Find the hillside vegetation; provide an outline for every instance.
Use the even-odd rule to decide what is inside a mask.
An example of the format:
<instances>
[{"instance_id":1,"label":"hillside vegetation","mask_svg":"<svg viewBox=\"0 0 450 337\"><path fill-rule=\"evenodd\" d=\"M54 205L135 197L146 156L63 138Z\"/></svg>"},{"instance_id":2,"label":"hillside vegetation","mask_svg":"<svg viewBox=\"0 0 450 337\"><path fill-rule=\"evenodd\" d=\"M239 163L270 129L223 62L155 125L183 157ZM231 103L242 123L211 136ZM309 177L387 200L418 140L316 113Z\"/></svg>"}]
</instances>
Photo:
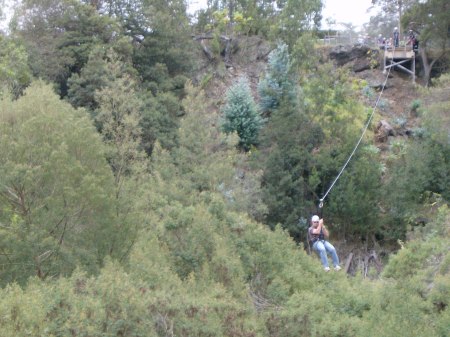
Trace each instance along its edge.
<instances>
[{"instance_id":1,"label":"hillside vegetation","mask_svg":"<svg viewBox=\"0 0 450 337\"><path fill-rule=\"evenodd\" d=\"M327 49L320 45L313 22L320 19L321 1L279 2L279 12L254 2L217 2L198 14L196 23L189 21L183 1L24 1L17 6L9 33L0 36L0 336L254 336L418 336L444 337L450 334L450 210L449 73L432 78L430 87L415 85L394 70L379 101L381 74L374 49L357 61L370 64L366 70L355 73L352 63L338 66ZM307 249L306 232L312 214L322 213L342 262L343 271L325 273L318 257ZM353 149L378 100L372 122L350 162L332 189L328 190ZM318 209L319 200L328 192L323 209ZM422 7L419 1L410 11Z\"/></svg>"}]
</instances>

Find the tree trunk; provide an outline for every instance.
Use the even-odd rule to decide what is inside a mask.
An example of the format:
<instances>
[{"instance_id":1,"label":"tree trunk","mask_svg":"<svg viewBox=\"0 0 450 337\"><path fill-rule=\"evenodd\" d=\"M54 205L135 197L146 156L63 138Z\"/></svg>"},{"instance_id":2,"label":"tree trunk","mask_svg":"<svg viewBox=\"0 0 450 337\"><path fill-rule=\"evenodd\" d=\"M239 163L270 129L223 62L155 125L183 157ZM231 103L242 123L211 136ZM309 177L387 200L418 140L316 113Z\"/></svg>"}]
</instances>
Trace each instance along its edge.
<instances>
[{"instance_id":1,"label":"tree trunk","mask_svg":"<svg viewBox=\"0 0 450 337\"><path fill-rule=\"evenodd\" d=\"M424 79L427 87L429 82L431 74L431 68L426 51L425 47L422 44L419 49L419 53L421 57L424 71Z\"/></svg>"},{"instance_id":2,"label":"tree trunk","mask_svg":"<svg viewBox=\"0 0 450 337\"><path fill-rule=\"evenodd\" d=\"M445 53L445 51L443 52L431 61L429 60L426 49L426 43L422 41L422 45L420 45L419 49L419 53L421 57L424 70L424 78L426 86L428 86L430 82L431 76L431 71L436 61L442 57Z\"/></svg>"}]
</instances>

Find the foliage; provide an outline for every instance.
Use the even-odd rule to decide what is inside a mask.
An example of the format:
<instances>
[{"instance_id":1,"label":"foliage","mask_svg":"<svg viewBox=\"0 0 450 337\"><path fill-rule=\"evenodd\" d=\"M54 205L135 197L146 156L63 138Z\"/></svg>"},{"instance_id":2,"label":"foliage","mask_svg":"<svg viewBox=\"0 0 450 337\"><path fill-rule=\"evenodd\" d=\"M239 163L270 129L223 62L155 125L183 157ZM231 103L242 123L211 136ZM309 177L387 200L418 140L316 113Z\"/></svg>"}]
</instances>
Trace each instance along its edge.
<instances>
[{"instance_id":1,"label":"foliage","mask_svg":"<svg viewBox=\"0 0 450 337\"><path fill-rule=\"evenodd\" d=\"M95 118L95 111L98 107L98 103L95 99L95 92L105 87L107 83L113 80L117 74L112 74L107 65L114 62L123 62L121 71L131 75L136 72L131 66L130 55L123 55L124 51L120 54L114 50L119 49L113 47L107 50L103 47L98 46L93 48L90 54L86 65L81 69L80 73L73 73L67 82L68 88L67 98L74 107L85 107Z\"/></svg>"},{"instance_id":2,"label":"foliage","mask_svg":"<svg viewBox=\"0 0 450 337\"><path fill-rule=\"evenodd\" d=\"M445 74L435 80L434 87L425 90L422 94L424 101L423 113L424 125L429 131L429 135L433 141L444 146L449 145L449 137L448 130L450 126L450 118L447 113L449 109L450 104L447 93L448 87L450 83L450 74Z\"/></svg>"},{"instance_id":3,"label":"foliage","mask_svg":"<svg viewBox=\"0 0 450 337\"><path fill-rule=\"evenodd\" d=\"M295 238L302 238L303 230L298 227L297 220L306 213L311 204L311 188L307 185L311 169L312 150L320 143L320 135L321 131L306 115L302 107L297 104L299 100L295 77L292 73L288 45L281 43L270 54L265 76L258 86L261 110L269 116L268 121L262 132L262 150L254 159L259 160L263 171L262 181L263 199L268 208L268 212L265 221L272 229L280 222ZM270 147L270 151L266 152Z\"/></svg>"},{"instance_id":4,"label":"foliage","mask_svg":"<svg viewBox=\"0 0 450 337\"><path fill-rule=\"evenodd\" d=\"M379 150L373 146L366 146L358 149L359 154L351 159L353 162L341 176L339 182L330 193L328 205L328 210L333 216L333 229L342 235L352 237L359 236L366 239L375 234L379 235L384 234L380 228L381 222L379 218L379 211L378 204L381 199L381 182L382 168L379 162ZM392 237L390 231L388 234Z\"/></svg>"},{"instance_id":5,"label":"foliage","mask_svg":"<svg viewBox=\"0 0 450 337\"><path fill-rule=\"evenodd\" d=\"M322 6L321 1L311 0L306 1L290 0L284 0L280 1L270 0L261 1L231 0L212 0L208 2L208 8L199 12L198 17L198 28L201 30L207 29L214 20L212 16L219 11L225 11L229 13L228 18L233 25L233 32L241 32L244 24L245 32L252 34L268 37L275 41L282 36L288 44L294 43L298 36L300 34L319 24L321 18L320 13ZM242 17L245 18L243 22Z\"/></svg>"},{"instance_id":6,"label":"foliage","mask_svg":"<svg viewBox=\"0 0 450 337\"><path fill-rule=\"evenodd\" d=\"M95 46L108 44L120 36L120 29L111 18L99 15L95 8L89 4L84 4L76 0L66 0L62 1L52 0L39 1L33 0L22 1L15 14L17 23L12 31L14 36L22 40L28 52L30 65L34 76L56 83L58 90L62 96L66 95L67 86L66 82L72 73L78 73L88 60L89 54Z\"/></svg>"},{"instance_id":7,"label":"foliage","mask_svg":"<svg viewBox=\"0 0 450 337\"><path fill-rule=\"evenodd\" d=\"M2 101L1 116L0 148L2 161L0 166L1 204L0 220L2 224L0 237L2 242L2 283L16 281L23 284L29 276L36 275L43 278L70 273L78 263L85 266L91 271L95 270L100 260L108 251L108 242L111 237L111 196L113 179L104 155L105 151L102 143L85 112L76 110L58 99L48 86L36 82L26 91L24 96L13 103L6 99Z\"/></svg>"},{"instance_id":8,"label":"foliage","mask_svg":"<svg viewBox=\"0 0 450 337\"><path fill-rule=\"evenodd\" d=\"M314 75L305 79L302 88L305 108L310 118L320 126L324 135L322 144L316 153L314 158L317 184L312 186L316 196L322 196L326 193L348 159L360 137L369 111L364 109L357 101L356 92L363 91L364 87L363 83L350 80L346 71L341 69L333 70L328 63L317 67ZM328 216L342 235L360 235L364 237L369 233L377 232L379 221L379 213L377 205L381 198L380 191L382 170L379 164L379 152L375 147L364 145L370 138L367 134L346 168L332 189L325 202L328 212Z\"/></svg>"},{"instance_id":9,"label":"foliage","mask_svg":"<svg viewBox=\"0 0 450 337\"><path fill-rule=\"evenodd\" d=\"M141 112L140 126L142 130L142 145L147 154L151 154L156 140L164 149L170 149L176 147L178 143L178 136L179 120L183 113L182 105L178 98L171 92L163 92L154 94L150 92L144 91L139 93L139 99L142 101Z\"/></svg>"},{"instance_id":10,"label":"foliage","mask_svg":"<svg viewBox=\"0 0 450 337\"><path fill-rule=\"evenodd\" d=\"M280 10L279 16L271 27L270 35L275 39L283 35L283 40L290 46L294 45L300 35L306 32L318 27L322 18L321 16L322 2L315 0L282 0L277 2L277 6Z\"/></svg>"},{"instance_id":11,"label":"foliage","mask_svg":"<svg viewBox=\"0 0 450 337\"><path fill-rule=\"evenodd\" d=\"M267 67L264 78L258 83L259 104L262 112L269 115L272 111L277 109L282 101L285 100L289 101L293 104L295 104L296 96L296 91L295 82L293 78L289 53L287 44L279 43L276 49L270 53Z\"/></svg>"},{"instance_id":12,"label":"foliage","mask_svg":"<svg viewBox=\"0 0 450 337\"><path fill-rule=\"evenodd\" d=\"M272 229L279 222L297 238L303 238L304 230L297 226L297 219L301 216L309 217L310 210L313 206L313 194L317 183L314 178L314 162L312 152L323 140L323 133L319 126L310 120L302 110L288 102L283 101L280 106L271 116L262 136L264 148L271 146L271 150L262 161L264 169L263 180L264 201L267 205L269 210L266 221ZM260 156L264 156L263 151Z\"/></svg>"},{"instance_id":13,"label":"foliage","mask_svg":"<svg viewBox=\"0 0 450 337\"><path fill-rule=\"evenodd\" d=\"M425 44L429 43L438 46L448 47L448 25L450 21L449 8L448 2L441 0L433 0L423 3L415 0L412 5L407 10L404 17L402 18L402 22L405 27L409 26L417 30L420 35L420 41Z\"/></svg>"},{"instance_id":14,"label":"foliage","mask_svg":"<svg viewBox=\"0 0 450 337\"><path fill-rule=\"evenodd\" d=\"M116 235L110 242L110 254L123 259L129 251L130 247L134 241L138 231L140 218L138 214L141 210L137 207L139 196L146 186L145 182L148 178L146 171L147 162L145 154L141 149L141 131L139 127L140 117L140 102L135 92L136 84L131 76L122 72L123 63L112 60L108 65L108 71L113 79L103 88L96 92L95 98L99 105L97 113L97 119L106 148L106 157L114 175L114 194L115 218L113 223L117 225L114 231Z\"/></svg>"},{"instance_id":15,"label":"foliage","mask_svg":"<svg viewBox=\"0 0 450 337\"><path fill-rule=\"evenodd\" d=\"M449 271L445 264L449 257L448 247L450 242L450 221L448 208L444 205L438 212L435 219L425 227L417 234L415 239L409 243L394 256L390 260L384 272L384 277L388 279L381 284L374 301L373 316L368 319L369 329L375 331L377 336L389 336L393 333L406 333L412 336L443 336L447 334L449 328L448 321L449 315L448 298L446 294L450 290L448 282L449 276ZM431 318L434 322L431 326L428 322ZM377 322L381 321L385 322L382 327Z\"/></svg>"},{"instance_id":16,"label":"foliage","mask_svg":"<svg viewBox=\"0 0 450 337\"><path fill-rule=\"evenodd\" d=\"M304 237L306 221L350 154L370 112L356 102L366 83L350 79L348 72L326 63L320 49L314 49L314 20L319 18L320 1L276 1L212 0L197 27L210 25L213 13L221 13L215 34L230 33L234 42L245 34L270 35L274 42L284 39L272 53L258 93L268 122L263 126L248 84L242 80L222 112L246 112L247 121L224 131L212 83L217 83L212 72L210 78L191 66L192 35L185 11L185 1L142 0L134 1L25 0L17 13L11 37L1 37L0 80L18 89L13 100L7 94L0 101L0 324L2 336L247 336L447 336L449 329L450 259L448 151L448 75L436 80L412 106L420 105L420 134L391 143L390 153L382 152L370 144L371 129L325 202L327 222L334 234L362 245L369 239L401 240L399 252L386 258L381 279L365 280L338 272L324 273L318 257L307 255L300 242ZM31 77L27 61L34 74L52 82L46 85L36 81L20 96ZM221 63L220 81L248 69L227 69ZM187 80L187 76L208 82L206 93ZM77 110L59 99L50 88L55 82L60 91ZM410 6L406 17L415 11L418 7ZM258 50L259 59L269 50ZM387 156L386 167L379 163Z\"/></svg>"},{"instance_id":17,"label":"foliage","mask_svg":"<svg viewBox=\"0 0 450 337\"><path fill-rule=\"evenodd\" d=\"M28 66L28 56L24 47L16 42L15 40L0 35L0 87L4 87L15 97L19 96L23 91L31 82L31 72Z\"/></svg>"},{"instance_id":18,"label":"foliage","mask_svg":"<svg viewBox=\"0 0 450 337\"><path fill-rule=\"evenodd\" d=\"M157 82L159 64L165 65L170 76L174 76L189 70L191 57L189 53L193 50L192 41L188 27L188 20L186 14L186 2L179 0L169 2L162 0L117 1L107 0L103 4L110 16L115 17L122 27L126 35L133 40L133 62L143 82Z\"/></svg>"},{"instance_id":19,"label":"foliage","mask_svg":"<svg viewBox=\"0 0 450 337\"><path fill-rule=\"evenodd\" d=\"M239 139L239 147L244 150L247 151L253 146L258 144L258 135L262 125L263 121L257 109L256 103L254 101L248 81L246 78L241 78L229 88L227 92L227 102L222 109L223 115L222 129L227 133L237 132Z\"/></svg>"},{"instance_id":20,"label":"foliage","mask_svg":"<svg viewBox=\"0 0 450 337\"><path fill-rule=\"evenodd\" d=\"M403 26L415 30L419 35L420 46L419 50L422 60L424 71L424 77L425 83L429 84L431 77L431 72L436 62L443 58L447 55L450 45L450 39L448 33L448 24L450 21L450 6L446 0L432 0L424 2L416 0L412 4L406 11L404 16L401 19Z\"/></svg>"},{"instance_id":21,"label":"foliage","mask_svg":"<svg viewBox=\"0 0 450 337\"><path fill-rule=\"evenodd\" d=\"M403 150L397 154L396 161L391 163L389 179L386 186L386 197L392 213L396 216L407 218L412 217L421 209L423 203L427 201L427 196L433 194L441 195L444 200L448 200L450 196L448 192L450 184L448 176L450 149L448 139L448 131L449 119L447 115L448 107L448 98L444 92L448 84L448 76L443 76L435 88L424 91L423 95L425 99L423 103L423 120L424 130L420 138L416 138L404 146Z\"/></svg>"}]
</instances>

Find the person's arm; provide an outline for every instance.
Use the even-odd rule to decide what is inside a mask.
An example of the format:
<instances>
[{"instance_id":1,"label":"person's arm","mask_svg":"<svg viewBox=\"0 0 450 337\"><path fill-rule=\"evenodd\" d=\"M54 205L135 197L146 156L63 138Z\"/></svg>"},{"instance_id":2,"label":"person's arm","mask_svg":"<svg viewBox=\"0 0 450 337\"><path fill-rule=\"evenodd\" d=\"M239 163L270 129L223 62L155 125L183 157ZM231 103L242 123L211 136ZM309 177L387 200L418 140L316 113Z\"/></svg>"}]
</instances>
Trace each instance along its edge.
<instances>
[{"instance_id":1,"label":"person's arm","mask_svg":"<svg viewBox=\"0 0 450 337\"><path fill-rule=\"evenodd\" d=\"M311 233L314 234L320 234L322 226L322 222L319 221L319 224L317 228L312 227L311 229Z\"/></svg>"},{"instance_id":2,"label":"person's arm","mask_svg":"<svg viewBox=\"0 0 450 337\"><path fill-rule=\"evenodd\" d=\"M325 227L323 219L320 219L319 222L319 228L320 226L323 230L323 233L326 239L327 237L328 239L329 233L326 227Z\"/></svg>"}]
</instances>

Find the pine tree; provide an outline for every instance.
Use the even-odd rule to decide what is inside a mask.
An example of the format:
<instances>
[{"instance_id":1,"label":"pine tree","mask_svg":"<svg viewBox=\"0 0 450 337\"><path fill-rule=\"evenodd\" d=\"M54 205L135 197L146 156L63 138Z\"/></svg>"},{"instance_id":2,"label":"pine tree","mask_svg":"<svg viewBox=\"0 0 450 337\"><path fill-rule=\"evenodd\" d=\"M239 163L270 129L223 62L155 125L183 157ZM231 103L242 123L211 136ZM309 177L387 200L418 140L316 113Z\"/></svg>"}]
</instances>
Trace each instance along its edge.
<instances>
[{"instance_id":1,"label":"pine tree","mask_svg":"<svg viewBox=\"0 0 450 337\"><path fill-rule=\"evenodd\" d=\"M260 107L263 113L271 114L271 112L278 108L281 102L286 97L294 105L296 98L296 92L294 82L291 73L291 64L287 45L281 42L278 47L269 54L269 60L264 79L258 84L258 93L260 97Z\"/></svg>"},{"instance_id":2,"label":"pine tree","mask_svg":"<svg viewBox=\"0 0 450 337\"><path fill-rule=\"evenodd\" d=\"M227 93L227 103L222 110L224 117L222 128L226 133L237 132L240 139L238 146L243 150L248 151L252 145L257 145L258 141L258 136L263 124L263 120L259 113L258 113L256 104L254 101L248 81L245 77L241 77L234 85L230 87Z\"/></svg>"}]
</instances>

